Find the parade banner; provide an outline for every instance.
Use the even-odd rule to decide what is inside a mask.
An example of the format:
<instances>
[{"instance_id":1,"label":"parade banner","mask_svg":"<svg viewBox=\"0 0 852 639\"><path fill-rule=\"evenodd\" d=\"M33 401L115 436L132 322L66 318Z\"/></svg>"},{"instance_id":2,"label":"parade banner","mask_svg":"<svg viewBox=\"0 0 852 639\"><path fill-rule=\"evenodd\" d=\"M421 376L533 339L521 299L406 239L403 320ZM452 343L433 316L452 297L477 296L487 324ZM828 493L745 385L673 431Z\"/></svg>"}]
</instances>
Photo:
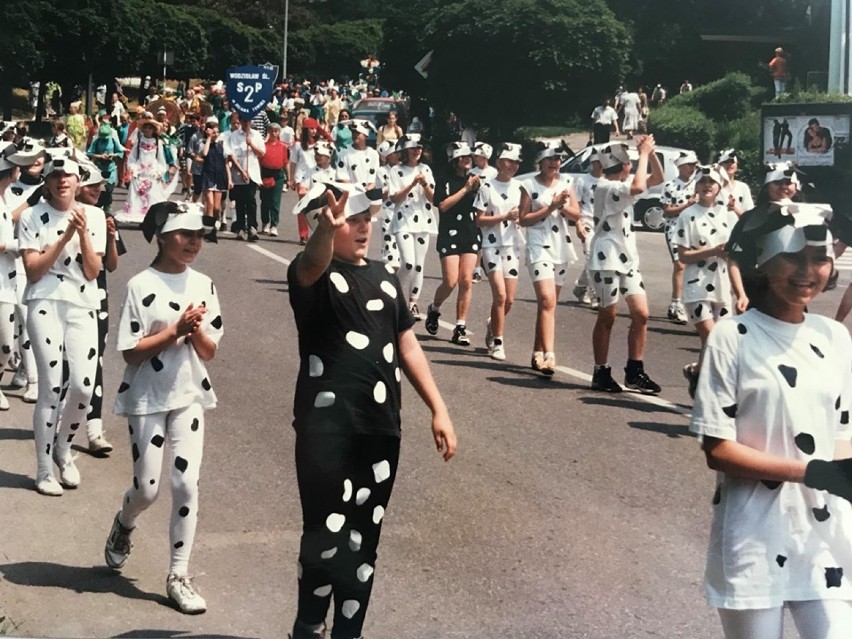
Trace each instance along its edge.
<instances>
[{"instance_id":1,"label":"parade banner","mask_svg":"<svg viewBox=\"0 0 852 639\"><path fill-rule=\"evenodd\" d=\"M800 166L834 166L837 147L846 147L849 139L850 119L848 115L829 115L816 112L808 115L775 115L763 117L763 133L764 163L783 161L791 161Z\"/></svg>"},{"instance_id":2,"label":"parade banner","mask_svg":"<svg viewBox=\"0 0 852 639\"><path fill-rule=\"evenodd\" d=\"M275 81L278 74L278 67L273 65L265 66L246 66L232 67L227 70L225 83L226 95L233 109L244 119L251 119L261 111L271 100Z\"/></svg>"}]
</instances>

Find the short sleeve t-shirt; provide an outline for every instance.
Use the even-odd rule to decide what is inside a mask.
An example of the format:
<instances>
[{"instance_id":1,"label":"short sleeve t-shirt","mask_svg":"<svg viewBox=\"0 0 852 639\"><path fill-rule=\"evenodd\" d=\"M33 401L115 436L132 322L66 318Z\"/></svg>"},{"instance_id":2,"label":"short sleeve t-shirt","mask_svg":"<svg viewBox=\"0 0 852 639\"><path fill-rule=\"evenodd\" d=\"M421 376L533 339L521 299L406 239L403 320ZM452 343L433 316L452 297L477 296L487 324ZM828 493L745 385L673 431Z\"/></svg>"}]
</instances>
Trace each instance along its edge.
<instances>
[{"instance_id":1,"label":"short sleeve t-shirt","mask_svg":"<svg viewBox=\"0 0 852 639\"><path fill-rule=\"evenodd\" d=\"M703 358L690 429L698 435L738 442L759 451L795 460L832 459L836 442L852 438L849 420L850 403L852 399L852 343L847 329L831 319L807 313L802 324L785 323L753 309L737 317L720 321L709 336ZM779 607L786 601L829 599L852 600L852 582L848 577L852 568L852 505L844 499L797 483L744 479L718 472L705 579L707 599L711 606L734 609Z\"/></svg>"},{"instance_id":2,"label":"short sleeve t-shirt","mask_svg":"<svg viewBox=\"0 0 852 639\"><path fill-rule=\"evenodd\" d=\"M289 160L295 167L292 178L296 184L300 184L304 182L304 176L308 169L316 166L315 154L313 150L313 146L309 146L308 150L303 149L301 143L297 143L291 148Z\"/></svg>"},{"instance_id":3,"label":"short sleeve t-shirt","mask_svg":"<svg viewBox=\"0 0 852 639\"><path fill-rule=\"evenodd\" d=\"M400 435L401 373L399 358L399 335L414 326L414 320L407 308L406 299L392 270L371 259L361 266L333 260L327 270L311 287L300 287L295 280L296 269L304 254L299 253L289 267L290 303L294 313L299 336L300 367L297 380L294 404L294 425L297 430L315 425L331 426L360 434L376 434L396 436Z\"/></svg>"},{"instance_id":4,"label":"short sleeve t-shirt","mask_svg":"<svg viewBox=\"0 0 852 639\"><path fill-rule=\"evenodd\" d=\"M720 191L720 203L727 205L729 197L733 197L735 202L742 212L748 211L754 208L754 203L751 192L747 184L739 181L735 181L730 183Z\"/></svg>"},{"instance_id":5,"label":"short sleeve t-shirt","mask_svg":"<svg viewBox=\"0 0 852 639\"><path fill-rule=\"evenodd\" d=\"M560 212L554 211L526 229L527 263L533 263L545 260L555 264L568 264L578 260L572 243L568 221ZM534 176L522 181L522 187L530 198L531 213L550 205L563 190L573 190L573 180L569 177L560 175L551 186L544 186Z\"/></svg>"},{"instance_id":6,"label":"short sleeve t-shirt","mask_svg":"<svg viewBox=\"0 0 852 639\"><path fill-rule=\"evenodd\" d=\"M96 279L87 280L82 269L83 260L79 236L75 232L48 271L36 282L28 282L24 292L24 301L47 299L67 302L85 308L95 310L100 308L101 299L104 294L98 287ZM71 218L71 211L59 211L46 202L42 202L22 212L19 222L19 249L42 252L46 246L54 244L65 232ZM87 229L94 252L103 255L106 247L106 226L104 212L93 206L74 203L85 210L87 221Z\"/></svg>"},{"instance_id":7,"label":"short sleeve t-shirt","mask_svg":"<svg viewBox=\"0 0 852 639\"><path fill-rule=\"evenodd\" d=\"M473 207L485 217L502 216L514 208L518 208L521 200L522 186L520 181L513 178L505 182L494 179L481 182ZM482 239L482 246L488 248L513 247L517 250L521 250L525 244L523 232L519 224L514 221L504 220L500 223L481 227Z\"/></svg>"},{"instance_id":8,"label":"short sleeve t-shirt","mask_svg":"<svg viewBox=\"0 0 852 639\"><path fill-rule=\"evenodd\" d=\"M590 174L583 174L576 179L575 184L575 190L580 208L581 220L585 221L589 223L593 223L594 214L593 209L595 192L600 178L594 176Z\"/></svg>"},{"instance_id":9,"label":"short sleeve t-shirt","mask_svg":"<svg viewBox=\"0 0 852 639\"><path fill-rule=\"evenodd\" d=\"M497 169L494 167L489 165L484 168L482 168L475 166L470 169L470 174L478 176L483 180L496 178L497 174Z\"/></svg>"},{"instance_id":10,"label":"short sleeve t-shirt","mask_svg":"<svg viewBox=\"0 0 852 639\"><path fill-rule=\"evenodd\" d=\"M305 187L309 188L318 183L329 183L335 181L335 169L330 166L325 168L321 168L318 166L314 166L307 169L300 184Z\"/></svg>"},{"instance_id":11,"label":"short sleeve t-shirt","mask_svg":"<svg viewBox=\"0 0 852 639\"><path fill-rule=\"evenodd\" d=\"M699 249L726 243L730 234L738 219L736 215L725 207L718 205L708 208L696 203L680 213L674 231L676 245L691 249ZM713 256L684 266L682 300L689 303L705 301L730 304L731 288L726 259L719 256Z\"/></svg>"},{"instance_id":12,"label":"short sleeve t-shirt","mask_svg":"<svg viewBox=\"0 0 852 639\"><path fill-rule=\"evenodd\" d=\"M189 304L207 307L201 330L218 345L223 333L223 322L216 288L210 278L190 268L179 274L166 274L149 267L129 280L126 295L121 308L117 337L117 351L132 350L143 337L158 333L176 322ZM119 415L145 415L179 409L198 403L205 409L214 408L217 402L205 364L186 337L181 337L166 349L140 364L127 364L115 401L114 412Z\"/></svg>"},{"instance_id":13,"label":"short sleeve t-shirt","mask_svg":"<svg viewBox=\"0 0 852 639\"><path fill-rule=\"evenodd\" d=\"M638 267L638 260L633 249L634 241L630 217L631 206L636 202L636 196L630 194L631 186L629 181L624 182L617 180L601 179L598 183L595 192L594 212L595 232L590 245L588 260L588 270L605 271L612 271L625 274Z\"/></svg>"},{"instance_id":14,"label":"short sleeve t-shirt","mask_svg":"<svg viewBox=\"0 0 852 639\"><path fill-rule=\"evenodd\" d=\"M695 182L691 180L685 182L678 177L665 183L660 200L661 205L680 206L686 204L695 192ZM677 216L666 216L664 220L666 231L667 231L676 225L679 215Z\"/></svg>"},{"instance_id":15,"label":"short sleeve t-shirt","mask_svg":"<svg viewBox=\"0 0 852 639\"><path fill-rule=\"evenodd\" d=\"M360 150L350 147L340 153L337 165L337 179L361 185L366 188L371 184L375 184L380 163L377 151L371 148Z\"/></svg>"},{"instance_id":16,"label":"short sleeve t-shirt","mask_svg":"<svg viewBox=\"0 0 852 639\"><path fill-rule=\"evenodd\" d=\"M418 185L411 189L403 202L397 205L394 219L392 223L392 233L404 232L437 234L438 230L437 210L427 197L423 186ZM431 168L427 165L421 163L413 167L400 164L388 171L388 187L391 195L403 190L414 181L419 174L423 174L428 185L433 189L435 188L435 179Z\"/></svg>"}]
</instances>

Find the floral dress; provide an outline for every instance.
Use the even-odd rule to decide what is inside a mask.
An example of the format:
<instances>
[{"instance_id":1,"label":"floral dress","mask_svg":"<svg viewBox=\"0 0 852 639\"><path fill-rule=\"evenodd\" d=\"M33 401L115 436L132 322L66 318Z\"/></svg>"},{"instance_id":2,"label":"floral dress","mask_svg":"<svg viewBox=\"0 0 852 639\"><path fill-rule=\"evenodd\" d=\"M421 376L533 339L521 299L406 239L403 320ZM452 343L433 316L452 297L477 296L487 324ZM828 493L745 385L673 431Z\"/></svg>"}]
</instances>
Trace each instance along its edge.
<instances>
[{"instance_id":1,"label":"floral dress","mask_svg":"<svg viewBox=\"0 0 852 639\"><path fill-rule=\"evenodd\" d=\"M127 200L123 208L115 217L118 223L141 223L150 206L158 202L167 201L176 183L168 181L168 167L163 148L158 139L140 136L129 153L126 166L130 176L130 185Z\"/></svg>"}]
</instances>

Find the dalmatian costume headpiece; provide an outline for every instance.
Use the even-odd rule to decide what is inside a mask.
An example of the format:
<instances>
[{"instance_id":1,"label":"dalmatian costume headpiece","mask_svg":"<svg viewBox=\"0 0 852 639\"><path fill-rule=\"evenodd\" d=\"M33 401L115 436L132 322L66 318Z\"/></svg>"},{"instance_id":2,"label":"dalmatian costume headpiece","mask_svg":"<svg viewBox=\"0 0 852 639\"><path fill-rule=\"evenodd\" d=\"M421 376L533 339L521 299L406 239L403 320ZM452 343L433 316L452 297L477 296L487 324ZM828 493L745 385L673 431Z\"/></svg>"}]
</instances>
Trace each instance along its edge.
<instances>
[{"instance_id":1,"label":"dalmatian costume headpiece","mask_svg":"<svg viewBox=\"0 0 852 639\"><path fill-rule=\"evenodd\" d=\"M496 150L498 160L502 159L520 162L522 159L521 154L522 148L521 144L513 143L502 143Z\"/></svg>"},{"instance_id":2,"label":"dalmatian costume headpiece","mask_svg":"<svg viewBox=\"0 0 852 639\"><path fill-rule=\"evenodd\" d=\"M317 155L323 155L328 157L332 157L334 153L335 149L333 144L325 140L320 140L322 141L317 142L314 148L314 153Z\"/></svg>"},{"instance_id":3,"label":"dalmatian costume headpiece","mask_svg":"<svg viewBox=\"0 0 852 639\"><path fill-rule=\"evenodd\" d=\"M761 266L777 255L784 253L796 253L808 246L823 247L830 258L835 258L833 247L834 240L828 224L832 218L832 210L830 206L823 204L790 203L773 210L765 219L764 226L754 231L757 260L757 265Z\"/></svg>"},{"instance_id":4,"label":"dalmatian costume headpiece","mask_svg":"<svg viewBox=\"0 0 852 639\"><path fill-rule=\"evenodd\" d=\"M27 167L32 165L41 157L45 156L46 152L45 148L36 142L31 141L26 143L16 151L17 152L7 158L11 162L17 166L22 167Z\"/></svg>"},{"instance_id":5,"label":"dalmatian costume headpiece","mask_svg":"<svg viewBox=\"0 0 852 639\"><path fill-rule=\"evenodd\" d=\"M678 157L675 161L675 166L679 167L686 164L698 164L698 159L696 155L693 151L681 151Z\"/></svg>"},{"instance_id":6,"label":"dalmatian costume headpiece","mask_svg":"<svg viewBox=\"0 0 852 639\"><path fill-rule=\"evenodd\" d=\"M153 204L148 210L141 224L141 229L146 240L150 243L156 235L178 230L200 230L208 226L215 230L217 219L212 217L204 215L201 205L197 203L164 201ZM216 242L215 234L208 241Z\"/></svg>"},{"instance_id":7,"label":"dalmatian costume headpiece","mask_svg":"<svg viewBox=\"0 0 852 639\"><path fill-rule=\"evenodd\" d=\"M731 161L736 161L738 164L740 161L740 157L737 151L733 148L729 148L720 152L717 162L719 164L725 163Z\"/></svg>"},{"instance_id":8,"label":"dalmatian costume headpiece","mask_svg":"<svg viewBox=\"0 0 852 639\"><path fill-rule=\"evenodd\" d=\"M15 168L17 165L6 159L16 152L15 143L9 142L4 143L0 142L0 171L3 171Z\"/></svg>"},{"instance_id":9,"label":"dalmatian costume headpiece","mask_svg":"<svg viewBox=\"0 0 852 639\"><path fill-rule=\"evenodd\" d=\"M399 151L416 148L422 148L421 135L416 133L409 133L399 138L397 142L397 151Z\"/></svg>"},{"instance_id":10,"label":"dalmatian costume headpiece","mask_svg":"<svg viewBox=\"0 0 852 639\"><path fill-rule=\"evenodd\" d=\"M726 183L726 179L716 165L706 165L704 166L699 166L696 171L694 177L694 181L696 185L701 180L706 177L711 179L722 187Z\"/></svg>"},{"instance_id":11,"label":"dalmatian costume headpiece","mask_svg":"<svg viewBox=\"0 0 852 639\"><path fill-rule=\"evenodd\" d=\"M801 185L800 173L794 164L790 162L781 162L766 165L766 174L764 180L764 184L781 180L789 179L794 184Z\"/></svg>"},{"instance_id":12,"label":"dalmatian costume headpiece","mask_svg":"<svg viewBox=\"0 0 852 639\"><path fill-rule=\"evenodd\" d=\"M472 155L473 151L466 142L452 142L447 148L448 163L458 158Z\"/></svg>"},{"instance_id":13,"label":"dalmatian costume headpiece","mask_svg":"<svg viewBox=\"0 0 852 639\"><path fill-rule=\"evenodd\" d=\"M473 155L483 157L487 159L491 158L493 151L492 146L484 142L476 142L473 149Z\"/></svg>"},{"instance_id":14,"label":"dalmatian costume headpiece","mask_svg":"<svg viewBox=\"0 0 852 639\"><path fill-rule=\"evenodd\" d=\"M322 209L328 204L328 192L331 192L338 201L344 192L348 191L349 195L345 205L344 214L346 218L366 212L373 216L382 208L382 198L381 189L366 190L359 184L335 182L316 183L299 201L293 209L294 214L304 213L306 220L311 231L315 230L319 223L319 218L322 213Z\"/></svg>"},{"instance_id":15,"label":"dalmatian costume headpiece","mask_svg":"<svg viewBox=\"0 0 852 639\"><path fill-rule=\"evenodd\" d=\"M627 144L622 143L608 145L599 152L601 163L604 169L607 169L630 162Z\"/></svg>"},{"instance_id":16,"label":"dalmatian costume headpiece","mask_svg":"<svg viewBox=\"0 0 852 639\"><path fill-rule=\"evenodd\" d=\"M571 152L563 140L555 140L551 141L539 141L536 145L536 164L547 158L556 157L563 158L571 155Z\"/></svg>"},{"instance_id":17,"label":"dalmatian costume headpiece","mask_svg":"<svg viewBox=\"0 0 852 639\"><path fill-rule=\"evenodd\" d=\"M379 146L377 150L381 158L386 159L390 155L397 152L396 143L395 141L386 141L388 140L382 142Z\"/></svg>"},{"instance_id":18,"label":"dalmatian costume headpiece","mask_svg":"<svg viewBox=\"0 0 852 639\"><path fill-rule=\"evenodd\" d=\"M349 121L349 128L355 133L363 134L369 136L371 132L376 132L376 128L372 122L362 119L357 119Z\"/></svg>"},{"instance_id":19,"label":"dalmatian costume headpiece","mask_svg":"<svg viewBox=\"0 0 852 639\"><path fill-rule=\"evenodd\" d=\"M53 159L48 163L46 165L43 172L45 178L54 173L63 173L69 175L74 175L80 178L81 174L80 165L70 158L58 157Z\"/></svg>"}]
</instances>

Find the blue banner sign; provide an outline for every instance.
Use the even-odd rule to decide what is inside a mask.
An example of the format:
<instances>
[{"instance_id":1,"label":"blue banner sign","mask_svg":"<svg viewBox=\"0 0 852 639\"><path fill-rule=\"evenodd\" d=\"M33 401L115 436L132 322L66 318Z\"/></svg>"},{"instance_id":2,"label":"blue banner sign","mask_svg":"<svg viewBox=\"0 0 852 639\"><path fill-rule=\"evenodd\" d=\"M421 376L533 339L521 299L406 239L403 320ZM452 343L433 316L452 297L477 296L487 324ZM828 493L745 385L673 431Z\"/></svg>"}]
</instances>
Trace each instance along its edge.
<instances>
[{"instance_id":1,"label":"blue banner sign","mask_svg":"<svg viewBox=\"0 0 852 639\"><path fill-rule=\"evenodd\" d=\"M248 66L232 67L227 70L225 83L226 93L232 108L244 119L251 119L261 111L271 99L275 81L278 74L278 66Z\"/></svg>"}]
</instances>

